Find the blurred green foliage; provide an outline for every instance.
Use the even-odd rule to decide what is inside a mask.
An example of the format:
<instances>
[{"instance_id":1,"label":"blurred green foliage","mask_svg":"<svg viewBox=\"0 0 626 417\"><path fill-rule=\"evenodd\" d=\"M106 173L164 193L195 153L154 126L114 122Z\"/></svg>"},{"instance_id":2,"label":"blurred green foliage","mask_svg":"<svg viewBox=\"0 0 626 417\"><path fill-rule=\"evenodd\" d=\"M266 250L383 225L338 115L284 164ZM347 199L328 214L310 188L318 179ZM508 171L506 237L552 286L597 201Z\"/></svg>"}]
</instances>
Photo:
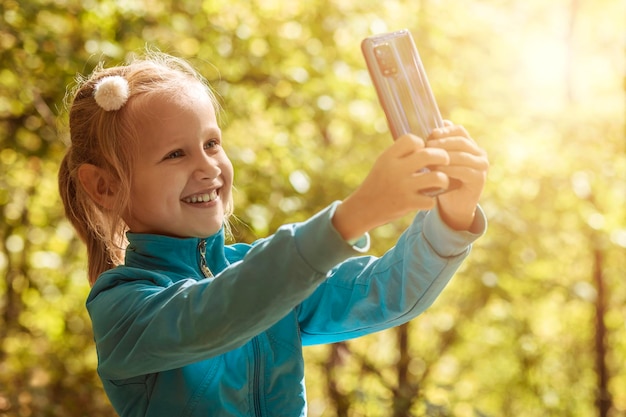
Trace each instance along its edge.
<instances>
[{"instance_id":1,"label":"blurred green foliage","mask_svg":"<svg viewBox=\"0 0 626 417\"><path fill-rule=\"evenodd\" d=\"M111 66L148 46L188 58L212 83L222 97L225 146L236 168L236 238L247 242L270 233L281 224L304 219L333 200L343 198L360 182L378 153L390 143L385 121L361 58L359 42L368 35L407 27L413 32L444 117L465 125L490 155L492 166L482 205L490 218L489 233L477 243L471 257L432 309L406 326L346 343L308 348L307 352L310 416L561 416L624 415L626 411L626 286L622 285L626 263L626 161L623 86L623 3L611 1L463 0L437 1L314 0L305 2L281 0L232 1L114 0L4 0L0 5L0 323L0 416L113 416L96 374L97 359L84 302L88 289L84 249L63 217L56 187L56 172L68 139L64 95L77 73L88 74L101 59ZM373 231L373 253L379 254L392 245L408 219Z\"/></svg>"}]
</instances>

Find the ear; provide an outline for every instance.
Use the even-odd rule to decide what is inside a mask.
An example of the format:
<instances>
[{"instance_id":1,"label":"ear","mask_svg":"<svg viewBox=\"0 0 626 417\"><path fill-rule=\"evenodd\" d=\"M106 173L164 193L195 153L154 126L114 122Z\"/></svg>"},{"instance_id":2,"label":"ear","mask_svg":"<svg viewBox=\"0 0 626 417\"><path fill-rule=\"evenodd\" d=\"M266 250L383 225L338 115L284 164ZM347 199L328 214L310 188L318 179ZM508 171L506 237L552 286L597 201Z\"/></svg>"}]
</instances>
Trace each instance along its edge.
<instances>
[{"instance_id":1,"label":"ear","mask_svg":"<svg viewBox=\"0 0 626 417\"><path fill-rule=\"evenodd\" d=\"M118 183L111 176L108 172L101 168L91 164L82 164L78 169L78 178L81 184L90 197L99 205L107 209L111 209L112 208L117 197L118 189Z\"/></svg>"}]
</instances>

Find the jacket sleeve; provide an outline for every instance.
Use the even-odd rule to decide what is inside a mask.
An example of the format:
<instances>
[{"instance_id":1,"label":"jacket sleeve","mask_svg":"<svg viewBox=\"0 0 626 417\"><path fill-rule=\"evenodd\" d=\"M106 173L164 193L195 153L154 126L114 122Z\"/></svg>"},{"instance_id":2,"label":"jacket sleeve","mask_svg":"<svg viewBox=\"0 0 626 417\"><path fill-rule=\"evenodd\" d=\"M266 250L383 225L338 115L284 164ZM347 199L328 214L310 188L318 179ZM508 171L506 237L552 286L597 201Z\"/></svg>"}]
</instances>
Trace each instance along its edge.
<instances>
[{"instance_id":1,"label":"jacket sleeve","mask_svg":"<svg viewBox=\"0 0 626 417\"><path fill-rule=\"evenodd\" d=\"M326 277L331 268L356 253L341 237L332 226L331 217L336 203L307 221L282 227L272 236L260 241L249 249L242 261L231 264L214 278L197 281L190 279L173 282L163 273L123 267L108 271L96 281L87 301L87 308L91 317L97 346L100 376L106 379L122 379L180 367L221 354L242 345L280 320L311 294Z\"/></svg>"},{"instance_id":2,"label":"jacket sleeve","mask_svg":"<svg viewBox=\"0 0 626 417\"><path fill-rule=\"evenodd\" d=\"M410 227L402 234L396 245L380 258L368 256L355 257L345 261L332 270L328 279L305 301L297 308L303 343L307 345L341 341L382 330L402 324L419 315L434 302L470 251L472 242L485 233L486 223L483 211L479 208L471 232L457 232L446 227L436 210L418 213Z\"/></svg>"}]
</instances>

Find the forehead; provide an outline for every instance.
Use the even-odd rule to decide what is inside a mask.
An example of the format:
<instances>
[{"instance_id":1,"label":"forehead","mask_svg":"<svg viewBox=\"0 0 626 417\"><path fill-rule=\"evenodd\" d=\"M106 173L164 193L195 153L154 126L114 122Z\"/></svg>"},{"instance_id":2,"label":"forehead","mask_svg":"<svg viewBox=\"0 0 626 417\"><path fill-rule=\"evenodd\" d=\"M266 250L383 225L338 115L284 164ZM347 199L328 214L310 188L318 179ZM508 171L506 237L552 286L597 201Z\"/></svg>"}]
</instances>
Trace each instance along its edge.
<instances>
[{"instance_id":1,"label":"forehead","mask_svg":"<svg viewBox=\"0 0 626 417\"><path fill-rule=\"evenodd\" d=\"M138 96L130 104L130 109L131 116L137 124L147 123L148 125L159 124L169 121L176 120L186 114L194 114L203 119L209 121L216 121L216 112L214 100L205 87L197 81L193 83L184 83L178 86L170 88L166 88Z\"/></svg>"},{"instance_id":2,"label":"forehead","mask_svg":"<svg viewBox=\"0 0 626 417\"><path fill-rule=\"evenodd\" d=\"M134 131L135 154L149 152L161 152L163 147L170 147L187 138L199 138L214 134L219 131L213 99L201 84L180 85L178 89L166 89L138 96L130 103L129 109L130 122ZM146 149L147 144L151 145Z\"/></svg>"}]
</instances>

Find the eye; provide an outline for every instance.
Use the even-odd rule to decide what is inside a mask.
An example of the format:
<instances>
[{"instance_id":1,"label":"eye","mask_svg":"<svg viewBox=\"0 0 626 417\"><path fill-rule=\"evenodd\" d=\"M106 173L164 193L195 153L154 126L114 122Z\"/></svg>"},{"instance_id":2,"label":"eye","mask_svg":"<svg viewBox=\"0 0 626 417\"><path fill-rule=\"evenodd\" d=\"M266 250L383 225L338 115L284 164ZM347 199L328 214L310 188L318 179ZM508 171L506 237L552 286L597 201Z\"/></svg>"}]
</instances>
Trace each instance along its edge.
<instances>
[{"instance_id":1,"label":"eye","mask_svg":"<svg viewBox=\"0 0 626 417\"><path fill-rule=\"evenodd\" d=\"M182 150L178 149L178 150L173 151L166 155L163 159L166 160L171 159L175 159L183 156L184 154Z\"/></svg>"},{"instance_id":2,"label":"eye","mask_svg":"<svg viewBox=\"0 0 626 417\"><path fill-rule=\"evenodd\" d=\"M204 145L204 149L210 149L218 147L220 143L218 139L209 139Z\"/></svg>"}]
</instances>

